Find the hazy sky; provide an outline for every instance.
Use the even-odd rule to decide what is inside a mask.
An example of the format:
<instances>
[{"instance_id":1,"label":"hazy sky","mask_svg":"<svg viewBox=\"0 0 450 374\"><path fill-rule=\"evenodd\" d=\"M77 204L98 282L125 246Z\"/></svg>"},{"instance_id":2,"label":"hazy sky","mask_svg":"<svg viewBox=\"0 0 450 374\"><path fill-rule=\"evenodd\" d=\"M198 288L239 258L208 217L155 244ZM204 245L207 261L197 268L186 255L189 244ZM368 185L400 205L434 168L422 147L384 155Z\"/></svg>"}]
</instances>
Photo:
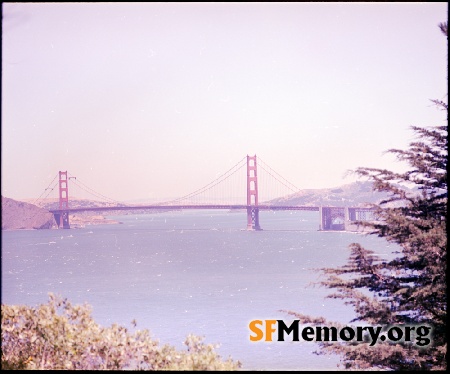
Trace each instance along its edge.
<instances>
[{"instance_id":1,"label":"hazy sky","mask_svg":"<svg viewBox=\"0 0 450 374\"><path fill-rule=\"evenodd\" d=\"M389 148L405 148L413 138L409 126L445 125L447 116L433 106L429 99L447 100L447 40L437 26L448 18L446 2L380 3L164 3L3 3L2 82L1 192L3 196L17 199L38 197L60 170L67 171L95 190L111 198L123 201L138 198L175 197L187 194L210 182L248 154L259 156L277 172L300 188L324 188L349 183L354 179L344 177L345 171L361 166L399 168L392 156L382 154Z\"/></svg>"}]
</instances>

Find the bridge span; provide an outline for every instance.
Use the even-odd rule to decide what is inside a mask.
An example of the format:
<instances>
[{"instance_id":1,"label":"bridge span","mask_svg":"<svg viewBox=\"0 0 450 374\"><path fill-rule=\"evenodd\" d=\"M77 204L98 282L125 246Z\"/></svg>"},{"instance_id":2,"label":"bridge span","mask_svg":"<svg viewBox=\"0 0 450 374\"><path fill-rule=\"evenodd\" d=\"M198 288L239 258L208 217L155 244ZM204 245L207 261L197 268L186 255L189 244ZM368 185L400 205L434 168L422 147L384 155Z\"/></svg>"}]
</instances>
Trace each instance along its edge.
<instances>
[{"instance_id":1,"label":"bridge span","mask_svg":"<svg viewBox=\"0 0 450 374\"><path fill-rule=\"evenodd\" d=\"M127 206L94 207L89 207L71 208L62 210L58 209L50 210L51 213L61 214L65 211L70 213L90 211L104 211L133 210L175 210L194 209L198 210L203 209L215 209L238 210L246 210L252 208L252 206L244 205L228 205L212 204L210 205L149 205ZM320 207L310 206L295 206L273 205L258 205L258 210L292 210L315 211L319 211Z\"/></svg>"},{"instance_id":2,"label":"bridge span","mask_svg":"<svg viewBox=\"0 0 450 374\"><path fill-rule=\"evenodd\" d=\"M366 214L372 212L373 208L351 207L337 207L315 206L294 206L272 205L258 205L257 211L292 211L315 211L320 213L319 228L320 231L340 231L349 230L352 224L358 220L367 220ZM50 211L54 216L59 228L61 225L61 216L65 214L69 215L75 213L93 211L91 212L120 211L147 210L172 210L199 210L203 209L220 210L240 210L251 211L254 207L245 205L221 205L213 204L211 205L150 205L128 206L93 207L75 208L71 208L64 210L55 209ZM262 230L261 226L255 226L251 225L246 228L249 230ZM64 219L62 228L70 228L70 226L64 226Z\"/></svg>"},{"instance_id":3,"label":"bridge span","mask_svg":"<svg viewBox=\"0 0 450 374\"><path fill-rule=\"evenodd\" d=\"M164 203L149 205L123 205L100 207L69 207L68 180L72 178L68 178L67 171L63 172L59 171L59 209L54 209L50 210L54 217L59 228L70 229L69 215L74 213L83 212L150 210L160 211L163 210L183 210L187 209L198 210L211 209L244 210L247 212L247 230L262 230L259 219L259 211L269 210L272 211L316 211L320 213L319 226L318 230L329 231L339 231L346 230L356 221L367 220L370 214L375 209L367 207L318 206L279 205L275 204L259 204L258 197L258 183L256 157L256 156L247 156L247 204L176 204L177 199L172 203Z\"/></svg>"}]
</instances>

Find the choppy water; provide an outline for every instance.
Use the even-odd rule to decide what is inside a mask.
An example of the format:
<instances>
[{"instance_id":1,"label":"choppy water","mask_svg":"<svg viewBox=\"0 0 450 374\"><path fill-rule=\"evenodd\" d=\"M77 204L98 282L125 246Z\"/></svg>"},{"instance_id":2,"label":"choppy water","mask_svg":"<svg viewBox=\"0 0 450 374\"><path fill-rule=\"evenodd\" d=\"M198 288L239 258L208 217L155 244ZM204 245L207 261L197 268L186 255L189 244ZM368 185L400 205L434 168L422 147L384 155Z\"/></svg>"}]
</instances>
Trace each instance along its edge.
<instances>
[{"instance_id":1,"label":"choppy water","mask_svg":"<svg viewBox=\"0 0 450 374\"><path fill-rule=\"evenodd\" d=\"M185 211L146 215L135 215L112 217L124 223L120 225L88 226L82 229L2 232L2 303L35 305L46 302L48 291L68 298L74 304L87 302L92 305L95 321L106 326L115 322L129 327L135 318L140 329L148 328L157 340L183 348L182 342L189 333L205 336L205 343L221 343L218 351L222 356L241 361L245 370L335 370L338 357L318 356L312 353L317 347L311 342L258 343L250 342L248 324L252 319L290 319L282 310L291 310L348 323L353 316L352 310L340 301L324 298L330 291L312 284L322 279L318 268L344 265L349 253L348 244L358 242L381 254L390 252L394 248L379 238L344 232L318 232L318 212L259 212L263 231L253 232L246 231L246 216L244 212L232 213L221 211Z\"/></svg>"}]
</instances>

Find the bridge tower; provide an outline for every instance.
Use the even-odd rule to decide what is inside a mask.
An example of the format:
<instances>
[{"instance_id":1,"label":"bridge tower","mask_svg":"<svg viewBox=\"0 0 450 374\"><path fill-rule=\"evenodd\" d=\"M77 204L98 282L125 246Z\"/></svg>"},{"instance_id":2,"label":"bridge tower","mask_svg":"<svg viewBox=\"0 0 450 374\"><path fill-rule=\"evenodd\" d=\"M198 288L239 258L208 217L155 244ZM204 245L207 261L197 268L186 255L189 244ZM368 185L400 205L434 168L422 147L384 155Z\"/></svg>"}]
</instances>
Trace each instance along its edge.
<instances>
[{"instance_id":1,"label":"bridge tower","mask_svg":"<svg viewBox=\"0 0 450 374\"><path fill-rule=\"evenodd\" d=\"M259 222L258 194L257 171L257 163L256 156L247 156L247 230L261 230Z\"/></svg>"},{"instance_id":2,"label":"bridge tower","mask_svg":"<svg viewBox=\"0 0 450 374\"><path fill-rule=\"evenodd\" d=\"M69 214L68 210L69 208L68 187L68 180L67 171L63 172L59 170L59 206L60 214L55 216L58 227L61 227L65 229L70 229L69 218Z\"/></svg>"}]
</instances>

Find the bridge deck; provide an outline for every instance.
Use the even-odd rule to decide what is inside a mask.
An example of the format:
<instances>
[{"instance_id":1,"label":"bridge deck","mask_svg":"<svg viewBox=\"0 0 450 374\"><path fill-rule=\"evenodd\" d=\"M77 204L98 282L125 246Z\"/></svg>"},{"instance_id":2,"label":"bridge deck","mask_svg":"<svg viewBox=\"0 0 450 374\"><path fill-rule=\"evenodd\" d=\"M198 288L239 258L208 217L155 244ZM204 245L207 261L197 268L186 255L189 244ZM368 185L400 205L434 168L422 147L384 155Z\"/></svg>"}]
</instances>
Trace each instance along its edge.
<instances>
[{"instance_id":1,"label":"bridge deck","mask_svg":"<svg viewBox=\"0 0 450 374\"><path fill-rule=\"evenodd\" d=\"M90 211L106 211L129 210L170 210L193 209L217 209L240 210L250 208L257 208L260 210L296 210L319 211L319 207L301 206L281 206L259 205L257 207L244 205L224 205L215 204L211 205L155 205L133 206L100 207L86 207L63 209L58 209L50 210L51 213L69 212L70 213Z\"/></svg>"},{"instance_id":2,"label":"bridge deck","mask_svg":"<svg viewBox=\"0 0 450 374\"><path fill-rule=\"evenodd\" d=\"M64 209L54 209L49 211L52 213L57 213L66 212L71 213L93 211L107 211L130 210L166 210L199 209L217 209L240 210L245 210L249 208L257 208L260 210L290 210L313 211L320 211L320 206L292 206L270 205L260 205L256 206L240 205L225 205L213 204L211 205L154 205L132 206L99 207L84 207ZM373 208L355 207L353 208L362 211L369 211Z\"/></svg>"}]
</instances>

